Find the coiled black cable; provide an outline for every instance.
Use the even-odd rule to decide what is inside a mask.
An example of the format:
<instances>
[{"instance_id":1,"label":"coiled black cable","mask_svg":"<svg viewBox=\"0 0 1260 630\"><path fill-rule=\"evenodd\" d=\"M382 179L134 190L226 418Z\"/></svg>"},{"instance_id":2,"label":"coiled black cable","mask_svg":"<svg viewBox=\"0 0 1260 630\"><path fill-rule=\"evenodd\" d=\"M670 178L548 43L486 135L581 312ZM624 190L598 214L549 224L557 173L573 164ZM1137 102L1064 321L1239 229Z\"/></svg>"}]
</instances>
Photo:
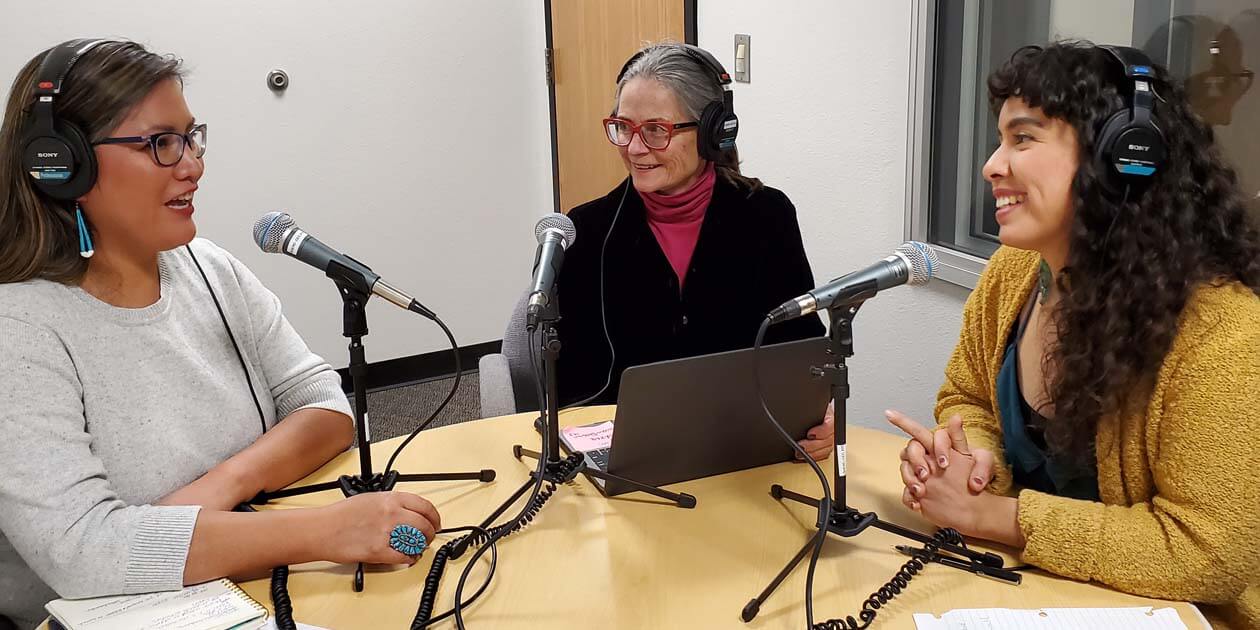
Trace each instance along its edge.
<instances>
[{"instance_id":1,"label":"coiled black cable","mask_svg":"<svg viewBox=\"0 0 1260 630\"><path fill-rule=\"evenodd\" d=\"M766 419L780 436L812 470L820 482L823 495L818 504L819 514L830 515L832 511L833 499L827 478L817 463L786 430L778 421L768 406L762 385L759 362L760 350L771 321L767 316L760 325L753 346L753 366L754 386L758 394L759 401ZM815 535L813 548L807 570L805 589L805 599L807 623L810 628L815 627L813 611L813 585L816 566L828 529L821 526Z\"/></svg>"},{"instance_id":2,"label":"coiled black cable","mask_svg":"<svg viewBox=\"0 0 1260 630\"><path fill-rule=\"evenodd\" d=\"M454 613L454 609L435 618L432 617L437 591L448 560L454 548L467 544L480 545L492 538L499 540L518 532L528 526L555 492L557 486L553 483L547 483L544 489L530 502L521 518L487 530L478 527L470 534L451 540L437 550L422 591L416 615L411 626L411 630L420 630L431 624L442 620ZM460 605L466 605L475 600L480 590L469 601Z\"/></svg>"},{"instance_id":3,"label":"coiled black cable","mask_svg":"<svg viewBox=\"0 0 1260 630\"><path fill-rule=\"evenodd\" d=\"M272 568L269 592L273 606L275 623L279 630L296 630L296 624L293 618L293 608L287 585L289 573L289 567L285 565ZM239 512L257 512L253 505L246 503L240 503L232 511Z\"/></svg>"},{"instance_id":4,"label":"coiled black cable","mask_svg":"<svg viewBox=\"0 0 1260 630\"><path fill-rule=\"evenodd\" d=\"M843 618L836 618L813 624L811 630L860 630L870 627L877 615L878 610L902 592L913 578L924 569L926 563L932 560L942 544L957 545L966 548L965 540L957 530L950 528L944 528L933 534L933 540L925 544L923 548L915 550L914 556L901 567L891 580L882 586L865 600L857 619L850 615Z\"/></svg>"},{"instance_id":5,"label":"coiled black cable","mask_svg":"<svg viewBox=\"0 0 1260 630\"><path fill-rule=\"evenodd\" d=\"M913 557L903 565L893 578L865 600L858 616L861 621L851 616L815 623L813 611L813 584L816 565L829 528L822 526L816 533L812 552L808 565L805 592L807 627L811 630L859 630L869 627L877 615L877 610L900 593L937 553L941 545L948 544L967 548L965 541L957 530L950 528L939 529L924 547L915 551ZM783 428L767 405L761 383L758 356L767 330L772 322L767 316L760 325L753 346L753 360L754 382L763 411L767 419L780 435L803 459L818 477L823 495L819 502L818 509L822 515L831 515L833 499L829 482L818 465Z\"/></svg>"},{"instance_id":6,"label":"coiled black cable","mask_svg":"<svg viewBox=\"0 0 1260 630\"><path fill-rule=\"evenodd\" d=\"M289 566L282 565L273 568L270 583L270 595L274 611L274 620L278 630L297 630L296 624L293 617L293 608L287 587L289 572Z\"/></svg>"},{"instance_id":7,"label":"coiled black cable","mask_svg":"<svg viewBox=\"0 0 1260 630\"><path fill-rule=\"evenodd\" d=\"M434 617L432 613L435 598L431 595L426 597L422 592L422 598L415 617L410 627L416 630L422 629L446 619L454 614L454 608ZM449 556L452 545L449 543L440 547L434 557L426 582L425 591L428 591L429 580L439 579ZM467 600L461 604L468 605L476 601L489 586L497 567L497 547L492 545L490 549L491 553L490 565L485 579L476 592ZM491 533L478 525L467 526L440 530L438 535L462 531L468 531L480 538L488 537ZM455 541L467 538L463 536Z\"/></svg>"},{"instance_id":8,"label":"coiled black cable","mask_svg":"<svg viewBox=\"0 0 1260 630\"><path fill-rule=\"evenodd\" d=\"M478 547L461 573L455 592L454 615L458 630L466 630L463 618L463 606L461 596L464 585L476 561L489 547L493 549L497 544L497 540L506 535L507 529L496 535L490 536L486 543ZM519 513L508 522L520 522L543 491L547 463L551 457L549 439L541 440L540 456L534 474L534 484L529 498ZM540 402L540 410L546 409L549 402L544 391L544 378L541 366L535 357L535 348L531 338L530 351L530 362L534 369L536 393Z\"/></svg>"},{"instance_id":9,"label":"coiled black cable","mask_svg":"<svg viewBox=\"0 0 1260 630\"><path fill-rule=\"evenodd\" d=\"M403 450L423 429L427 428L448 405L459 388L462 375L462 367L458 344L451 331L440 318L414 300L409 310L429 318L441 328L451 345L455 364L455 375L450 391L434 411L404 439L391 455L385 468L385 474L391 470L396 459ZM288 589L289 566L273 567L269 589L274 611L274 619L279 630L296 630L296 624L293 618L293 608ZM223 313L218 310L244 368L244 363ZM246 512L257 512L255 508L247 502L236 506L235 511ZM255 394L254 399L262 424L263 432L266 433L266 422ZM489 575L484 585L468 601L473 602L489 584ZM497 560L497 550L492 549L491 577ZM474 530L474 536L478 533L489 535L479 527L473 526L468 528L457 528ZM252 395L255 392L247 369L245 375ZM186 248L200 272L201 268L190 248ZM218 300L211 288L211 293L215 306L219 308ZM209 281L202 270L201 275L210 289ZM432 613L432 601L429 601L429 613ZM442 619L452 613L447 613L436 620ZM434 565L438 564L436 555Z\"/></svg>"}]
</instances>

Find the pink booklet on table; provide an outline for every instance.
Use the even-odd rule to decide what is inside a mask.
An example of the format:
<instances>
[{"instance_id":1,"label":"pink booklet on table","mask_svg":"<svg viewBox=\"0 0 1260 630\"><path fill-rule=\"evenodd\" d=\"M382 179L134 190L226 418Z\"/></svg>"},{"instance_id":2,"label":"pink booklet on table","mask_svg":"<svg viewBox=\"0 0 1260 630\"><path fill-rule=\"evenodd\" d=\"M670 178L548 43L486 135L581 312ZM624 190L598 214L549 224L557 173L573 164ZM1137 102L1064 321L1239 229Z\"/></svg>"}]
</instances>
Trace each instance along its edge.
<instances>
[{"instance_id":1,"label":"pink booklet on table","mask_svg":"<svg viewBox=\"0 0 1260 630\"><path fill-rule=\"evenodd\" d=\"M613 420L608 420L586 425L561 428L560 436L565 445L572 451L586 452L610 448L613 434Z\"/></svg>"}]
</instances>

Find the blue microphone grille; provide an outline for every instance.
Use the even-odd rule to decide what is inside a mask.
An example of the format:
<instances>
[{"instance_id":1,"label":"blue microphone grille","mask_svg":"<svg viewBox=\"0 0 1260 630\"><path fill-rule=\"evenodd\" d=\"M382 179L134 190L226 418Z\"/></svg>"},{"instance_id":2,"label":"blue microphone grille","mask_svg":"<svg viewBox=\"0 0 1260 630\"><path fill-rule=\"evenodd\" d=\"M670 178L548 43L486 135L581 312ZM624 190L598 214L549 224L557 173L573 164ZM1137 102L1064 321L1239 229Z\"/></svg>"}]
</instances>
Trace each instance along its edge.
<instances>
[{"instance_id":1,"label":"blue microphone grille","mask_svg":"<svg viewBox=\"0 0 1260 630\"><path fill-rule=\"evenodd\" d=\"M268 212L259 218L256 222L253 229L253 238L262 251L269 253L282 253L282 241L284 233L290 228L295 227L296 223L289 214L282 212Z\"/></svg>"},{"instance_id":2,"label":"blue microphone grille","mask_svg":"<svg viewBox=\"0 0 1260 630\"><path fill-rule=\"evenodd\" d=\"M931 246L917 241L909 241L896 248L895 252L903 257L909 264L910 269L906 284L913 286L925 284L934 277L940 267L938 255Z\"/></svg>"}]
</instances>

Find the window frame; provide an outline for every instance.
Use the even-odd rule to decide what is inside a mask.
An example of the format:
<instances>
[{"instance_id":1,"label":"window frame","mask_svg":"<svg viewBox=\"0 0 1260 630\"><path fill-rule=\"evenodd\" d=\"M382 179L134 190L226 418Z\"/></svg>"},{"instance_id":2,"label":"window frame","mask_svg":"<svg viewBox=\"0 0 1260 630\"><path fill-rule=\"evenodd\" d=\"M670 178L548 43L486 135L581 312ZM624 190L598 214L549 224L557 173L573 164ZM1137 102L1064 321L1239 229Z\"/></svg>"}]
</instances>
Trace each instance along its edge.
<instances>
[{"instance_id":1,"label":"window frame","mask_svg":"<svg viewBox=\"0 0 1260 630\"><path fill-rule=\"evenodd\" d=\"M929 229L931 190L930 164L934 103L934 74L937 4L935 0L911 0L911 42L908 92L909 98L909 114L907 124L907 159L905 211L905 238L931 244L939 256L941 267L934 277L969 289L974 288L989 260L939 244L931 243ZM960 168L967 166L972 162L968 160L959 160ZM960 213L955 216L970 217L971 212ZM960 199L959 203L969 203L970 199Z\"/></svg>"}]
</instances>

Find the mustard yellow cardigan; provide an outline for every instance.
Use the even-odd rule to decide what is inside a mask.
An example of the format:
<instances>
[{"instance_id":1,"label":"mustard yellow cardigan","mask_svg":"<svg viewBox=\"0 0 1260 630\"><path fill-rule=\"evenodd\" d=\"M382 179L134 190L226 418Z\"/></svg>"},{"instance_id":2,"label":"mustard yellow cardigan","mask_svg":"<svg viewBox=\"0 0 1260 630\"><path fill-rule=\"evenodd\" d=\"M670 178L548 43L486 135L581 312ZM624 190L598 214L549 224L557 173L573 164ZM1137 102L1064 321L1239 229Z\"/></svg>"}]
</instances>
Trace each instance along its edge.
<instances>
[{"instance_id":1,"label":"mustard yellow cardigan","mask_svg":"<svg viewBox=\"0 0 1260 630\"><path fill-rule=\"evenodd\" d=\"M1203 603L1205 614L1239 628L1260 628L1260 298L1239 283L1197 289L1180 316L1179 329L1149 394L1135 395L1124 410L1099 420L1096 435L1096 458L1101 503L1065 498L1013 487L1011 473L1002 456L1002 433L997 412L996 379L1010 332L1036 281L1039 254L1005 247L997 250L965 306L960 339L949 361L935 411L940 422L961 414L970 445L992 450L997 457L996 477L989 491L1019 498L1018 524L1027 540L1024 561L1065 577L1096 582L1143 596Z\"/></svg>"}]
</instances>

